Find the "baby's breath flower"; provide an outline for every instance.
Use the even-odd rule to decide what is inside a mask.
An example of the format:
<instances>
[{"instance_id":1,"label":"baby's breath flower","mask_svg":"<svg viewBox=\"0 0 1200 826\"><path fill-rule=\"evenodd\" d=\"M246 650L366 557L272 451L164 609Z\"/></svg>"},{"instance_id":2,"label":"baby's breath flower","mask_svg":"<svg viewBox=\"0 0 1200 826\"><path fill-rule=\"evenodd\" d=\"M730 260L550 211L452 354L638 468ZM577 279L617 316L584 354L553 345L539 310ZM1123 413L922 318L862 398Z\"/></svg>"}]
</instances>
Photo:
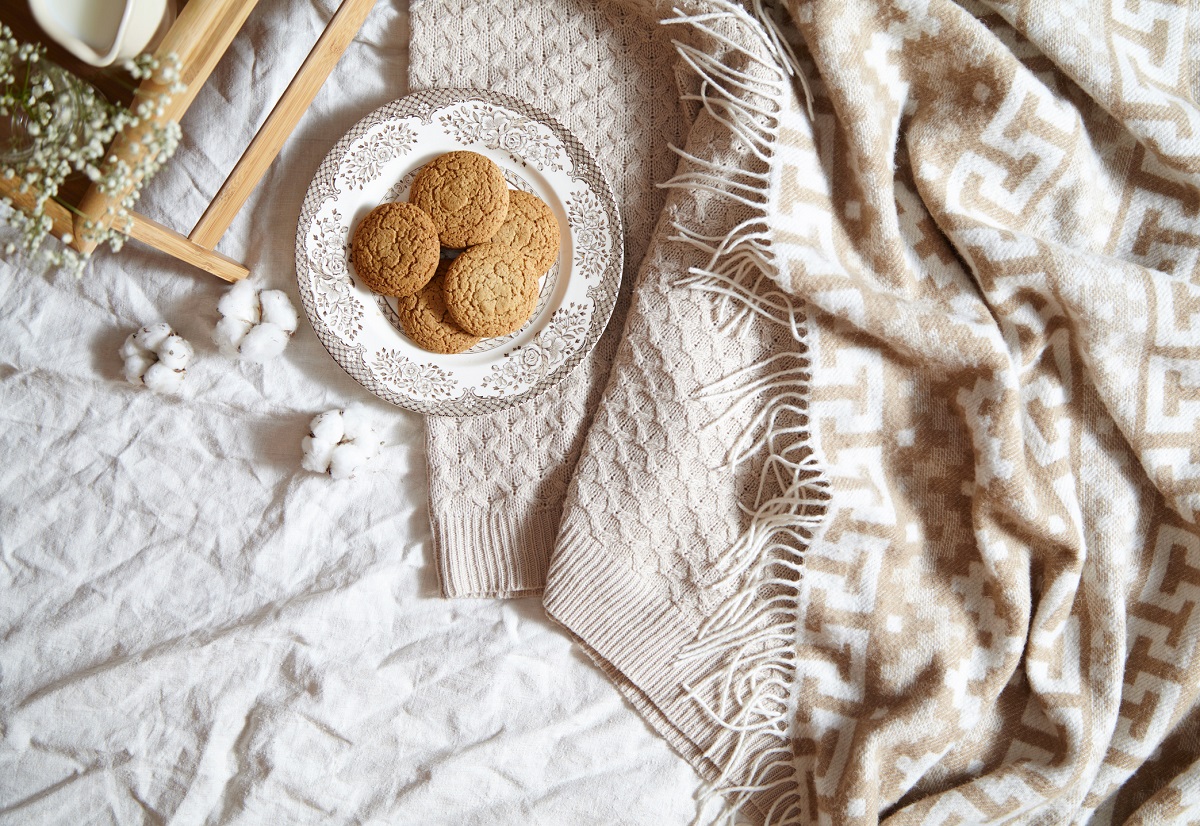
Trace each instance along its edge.
<instances>
[{"instance_id":1,"label":"baby's breath flower","mask_svg":"<svg viewBox=\"0 0 1200 826\"><path fill-rule=\"evenodd\" d=\"M162 167L177 147L180 133L178 124L154 125L140 138L140 149L131 163L105 151L117 135L165 112L170 95L181 89L178 57L172 55L161 61L150 55L140 55L124 65L134 80L154 79L170 91L140 95L136 114L101 97L93 88L46 60L43 46L18 42L8 27L0 22L0 118L9 120L14 135L25 134L10 141L10 155L0 161L0 176L23 193L34 193L32 207L18 210L8 198L0 198L6 214L0 218L15 230L19 240L4 245L7 256L17 251L39 255L52 265L80 274L87 257L68 247L75 237L65 233L62 245L43 243L54 223L45 212L46 201L55 198L62 182L70 175L81 172L102 192L119 200L106 211L121 224L103 229L90 220L85 220L79 234L86 240L106 244L115 252L125 243L119 226L125 226L143 184Z\"/></svg>"}]
</instances>

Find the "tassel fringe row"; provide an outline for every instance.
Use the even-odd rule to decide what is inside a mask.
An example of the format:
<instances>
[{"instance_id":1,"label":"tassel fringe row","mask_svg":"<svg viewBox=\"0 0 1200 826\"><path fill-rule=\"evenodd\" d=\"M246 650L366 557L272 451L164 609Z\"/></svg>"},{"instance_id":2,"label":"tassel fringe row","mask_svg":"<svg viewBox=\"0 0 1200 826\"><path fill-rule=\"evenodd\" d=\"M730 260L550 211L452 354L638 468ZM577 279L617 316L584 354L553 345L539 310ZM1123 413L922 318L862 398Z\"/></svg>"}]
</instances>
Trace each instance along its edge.
<instances>
[{"instance_id":1,"label":"tassel fringe row","mask_svg":"<svg viewBox=\"0 0 1200 826\"><path fill-rule=\"evenodd\" d=\"M752 505L744 505L747 528L723 556L706 585L734 592L702 626L695 640L680 654L681 660L715 660L718 664L698 682L683 687L701 711L725 732L705 754L720 770L700 806L717 794L725 799L720 822L732 825L752 798L767 824L800 823L806 818L808 786L791 747L796 709L796 643L803 558L813 533L824 517L830 487L810 446L808 400L811 372L803 307L775 284L778 266L772 250L768 213L771 175L698 157L675 147L686 165L665 187L704 191L750 210L753 216L719 237L676 223L674 239L707 255L706 265L692 268L676 285L711 295L722 330L731 332L755 315L784 329L796 346L724 378L707 389L703 398L728 402L726 409L709 427L755 408L749 424L729 448L726 461L731 468L756 459L762 462ZM749 11L727 0L710 0L712 11L690 16L679 10L664 24L687 24L741 57L755 74L728 66L717 56L676 41L680 56L701 78L701 93L684 98L696 102L769 170L773 162L782 99L791 92L790 78L799 78L812 113L811 93L797 59L760 0L753 0ZM761 48L750 51L716 29L732 24Z\"/></svg>"}]
</instances>

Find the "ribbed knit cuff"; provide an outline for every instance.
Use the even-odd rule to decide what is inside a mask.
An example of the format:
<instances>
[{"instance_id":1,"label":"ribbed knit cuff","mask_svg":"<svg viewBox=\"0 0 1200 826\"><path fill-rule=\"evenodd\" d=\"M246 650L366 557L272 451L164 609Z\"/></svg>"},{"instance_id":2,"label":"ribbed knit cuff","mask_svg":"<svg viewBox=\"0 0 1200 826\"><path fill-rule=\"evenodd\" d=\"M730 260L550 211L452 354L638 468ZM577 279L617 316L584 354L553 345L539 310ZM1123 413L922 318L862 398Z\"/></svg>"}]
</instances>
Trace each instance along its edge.
<instances>
[{"instance_id":1,"label":"ribbed knit cuff","mask_svg":"<svg viewBox=\"0 0 1200 826\"><path fill-rule=\"evenodd\" d=\"M548 616L563 625L648 722L704 779L713 780L720 771L705 755L704 749L724 733L686 694L684 686L695 682L710 663L702 659L683 662L677 655L696 635L696 624L671 601L662 585L634 571L628 558L615 555L588 534L573 529L568 518L562 527L543 600Z\"/></svg>"},{"instance_id":2,"label":"ribbed knit cuff","mask_svg":"<svg viewBox=\"0 0 1200 826\"><path fill-rule=\"evenodd\" d=\"M470 597L514 598L542 594L562 507L557 504L552 507L525 509L509 506L492 511L431 512L434 549L442 594L448 598Z\"/></svg>"}]
</instances>

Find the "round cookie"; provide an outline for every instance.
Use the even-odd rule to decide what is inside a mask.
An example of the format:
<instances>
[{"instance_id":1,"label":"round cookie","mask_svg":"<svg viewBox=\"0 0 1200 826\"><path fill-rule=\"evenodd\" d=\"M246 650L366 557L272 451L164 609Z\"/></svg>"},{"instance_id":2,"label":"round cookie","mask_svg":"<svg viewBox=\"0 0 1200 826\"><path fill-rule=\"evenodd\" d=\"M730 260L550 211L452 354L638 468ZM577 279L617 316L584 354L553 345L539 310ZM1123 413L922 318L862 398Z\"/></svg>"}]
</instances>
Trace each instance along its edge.
<instances>
[{"instance_id":1,"label":"round cookie","mask_svg":"<svg viewBox=\"0 0 1200 826\"><path fill-rule=\"evenodd\" d=\"M551 209L546 203L536 196L520 190L510 190L509 195L509 209L504 222L491 240L514 248L531 258L533 269L540 275L548 271L558 255L560 241L559 226Z\"/></svg>"},{"instance_id":2,"label":"round cookie","mask_svg":"<svg viewBox=\"0 0 1200 826\"><path fill-rule=\"evenodd\" d=\"M414 179L410 191L409 201L430 215L436 227L441 244L453 248L462 248L490 240L503 223L509 209L509 193L503 174L497 165L486 157L474 152L460 150L446 153L435 158L423 167Z\"/></svg>"},{"instance_id":3,"label":"round cookie","mask_svg":"<svg viewBox=\"0 0 1200 826\"><path fill-rule=\"evenodd\" d=\"M530 318L538 298L538 277L526 257L502 244L484 243L469 248L457 257L447 271L444 287L446 305L454 321L467 332L486 337L503 335L518 329Z\"/></svg>"},{"instance_id":4,"label":"round cookie","mask_svg":"<svg viewBox=\"0 0 1200 826\"><path fill-rule=\"evenodd\" d=\"M463 331L450 317L444 298L444 277L452 261L444 260L438 265L436 274L430 282L417 293L397 300L396 311L405 332L418 346L436 353L453 354L465 351L479 341L479 337Z\"/></svg>"},{"instance_id":5,"label":"round cookie","mask_svg":"<svg viewBox=\"0 0 1200 826\"><path fill-rule=\"evenodd\" d=\"M354 233L351 244L351 260L358 277L370 290L385 295L400 297L413 294L427 284L434 274L440 257L440 247L436 230L430 217L420 209L408 203L387 203L377 206L360 221Z\"/></svg>"}]
</instances>

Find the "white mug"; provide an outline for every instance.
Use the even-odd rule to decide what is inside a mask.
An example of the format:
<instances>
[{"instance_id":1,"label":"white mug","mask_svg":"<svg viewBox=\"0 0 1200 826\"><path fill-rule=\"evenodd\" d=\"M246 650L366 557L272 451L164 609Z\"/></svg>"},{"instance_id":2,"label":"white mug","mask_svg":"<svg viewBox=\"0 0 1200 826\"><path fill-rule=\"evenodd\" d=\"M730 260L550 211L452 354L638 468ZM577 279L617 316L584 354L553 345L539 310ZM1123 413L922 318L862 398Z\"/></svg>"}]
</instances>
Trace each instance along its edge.
<instances>
[{"instance_id":1,"label":"white mug","mask_svg":"<svg viewBox=\"0 0 1200 826\"><path fill-rule=\"evenodd\" d=\"M99 67L107 66L133 57L155 45L174 18L174 3L170 0L28 0L34 18L52 39L83 62Z\"/></svg>"}]
</instances>

